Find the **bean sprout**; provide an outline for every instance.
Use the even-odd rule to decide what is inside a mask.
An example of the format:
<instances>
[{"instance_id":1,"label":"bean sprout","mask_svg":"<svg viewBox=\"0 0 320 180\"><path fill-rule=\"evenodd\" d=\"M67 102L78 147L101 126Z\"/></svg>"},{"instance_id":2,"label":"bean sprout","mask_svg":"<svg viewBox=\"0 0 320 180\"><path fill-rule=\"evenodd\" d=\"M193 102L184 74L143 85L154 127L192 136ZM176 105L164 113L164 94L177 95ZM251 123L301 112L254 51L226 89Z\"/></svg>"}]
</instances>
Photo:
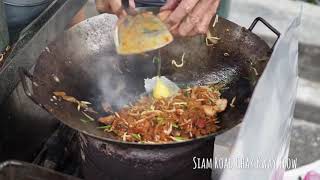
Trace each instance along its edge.
<instances>
[{"instance_id":1,"label":"bean sprout","mask_svg":"<svg viewBox=\"0 0 320 180\"><path fill-rule=\"evenodd\" d=\"M126 141L126 138L127 132L124 133L122 139L123 137L123 141Z\"/></svg>"},{"instance_id":2,"label":"bean sprout","mask_svg":"<svg viewBox=\"0 0 320 180\"><path fill-rule=\"evenodd\" d=\"M90 121L94 121L96 120L84 112L82 112L83 115L87 117Z\"/></svg>"},{"instance_id":3,"label":"bean sprout","mask_svg":"<svg viewBox=\"0 0 320 180\"><path fill-rule=\"evenodd\" d=\"M218 43L218 39L219 40L222 38L212 36L211 32L210 31L209 29L206 36L206 45L208 46L212 46Z\"/></svg>"},{"instance_id":4,"label":"bean sprout","mask_svg":"<svg viewBox=\"0 0 320 180\"><path fill-rule=\"evenodd\" d=\"M184 52L181 58L181 64L177 64L175 60L172 60L172 64L176 66L178 68L179 68L183 67L184 63L184 58L185 54Z\"/></svg>"},{"instance_id":5,"label":"bean sprout","mask_svg":"<svg viewBox=\"0 0 320 180\"><path fill-rule=\"evenodd\" d=\"M255 69L257 68L252 67L252 69L253 69L256 76L260 75L259 74L257 70Z\"/></svg>"},{"instance_id":6,"label":"bean sprout","mask_svg":"<svg viewBox=\"0 0 320 180\"><path fill-rule=\"evenodd\" d=\"M231 102L230 105L233 109L235 107L234 103L236 99L236 95L235 98L234 96Z\"/></svg>"},{"instance_id":7,"label":"bean sprout","mask_svg":"<svg viewBox=\"0 0 320 180\"><path fill-rule=\"evenodd\" d=\"M212 28L214 28L216 24L217 22L218 24L218 18L219 18L218 14L216 14L214 22L212 26Z\"/></svg>"},{"instance_id":8,"label":"bean sprout","mask_svg":"<svg viewBox=\"0 0 320 180\"><path fill-rule=\"evenodd\" d=\"M148 96L144 96L134 103L133 107L127 107L122 109L113 115L99 118L99 122L107 126L111 126L111 133L114 133L116 139L128 142L149 143L164 143L170 141L177 141L177 139L186 140L203 136L217 131L217 126L216 122L218 117L218 113L223 112L228 105L227 99L221 98L221 94L215 87L201 86L196 86L190 89L182 89L173 97L162 99L154 99ZM188 90L192 95L185 94ZM179 106L183 104L183 108ZM171 137L177 137L174 139Z\"/></svg>"}]
</instances>

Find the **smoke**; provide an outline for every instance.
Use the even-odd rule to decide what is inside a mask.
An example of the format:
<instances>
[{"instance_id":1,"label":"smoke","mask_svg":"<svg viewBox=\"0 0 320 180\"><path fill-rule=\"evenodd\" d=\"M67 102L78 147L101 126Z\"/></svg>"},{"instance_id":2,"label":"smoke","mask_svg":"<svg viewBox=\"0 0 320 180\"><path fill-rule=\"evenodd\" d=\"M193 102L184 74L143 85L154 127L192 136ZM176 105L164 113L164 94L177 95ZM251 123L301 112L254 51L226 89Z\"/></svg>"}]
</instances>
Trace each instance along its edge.
<instances>
[{"instance_id":1,"label":"smoke","mask_svg":"<svg viewBox=\"0 0 320 180\"><path fill-rule=\"evenodd\" d=\"M93 79L95 80L99 90L101 93L98 97L100 98L99 102L106 102L111 105L114 110L120 109L131 102L134 102L139 96L145 92L144 85L144 79L147 78L153 77L156 71L155 65L153 64L151 60L145 60L151 57L145 57L146 59L139 57L142 55L136 56L125 57L114 54L115 52L106 52L101 55L93 60L95 62L89 63L92 65L86 70L93 75Z\"/></svg>"},{"instance_id":2,"label":"smoke","mask_svg":"<svg viewBox=\"0 0 320 180\"><path fill-rule=\"evenodd\" d=\"M91 78L95 83L100 94L98 94L96 98L98 98L96 102L101 102L99 103L105 102L111 105L113 109L118 109L122 107L127 104L134 98L135 94L131 94L129 91L130 87L127 87L125 75L123 73L120 69L119 63L119 57L111 55L109 56L103 56L95 57L95 59L91 60L91 66L86 68L86 71L92 76Z\"/></svg>"}]
</instances>

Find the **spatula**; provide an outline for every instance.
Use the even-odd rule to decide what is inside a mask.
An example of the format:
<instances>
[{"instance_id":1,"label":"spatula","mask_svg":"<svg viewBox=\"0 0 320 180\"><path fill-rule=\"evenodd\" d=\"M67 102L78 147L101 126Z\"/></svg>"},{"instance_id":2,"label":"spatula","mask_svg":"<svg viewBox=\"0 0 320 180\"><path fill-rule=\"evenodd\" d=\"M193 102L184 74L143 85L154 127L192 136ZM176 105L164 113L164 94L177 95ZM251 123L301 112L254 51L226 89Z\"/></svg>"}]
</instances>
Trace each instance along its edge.
<instances>
[{"instance_id":1,"label":"spatula","mask_svg":"<svg viewBox=\"0 0 320 180\"><path fill-rule=\"evenodd\" d=\"M115 32L114 40L118 54L126 55L133 54L137 54L146 52L158 49L165 46L173 41L173 37L169 31L166 25L155 15L151 12L146 11L140 12L132 13L132 9L128 10L128 5L126 4L127 0L122 0L124 8L129 15L119 21L116 27Z\"/></svg>"}]
</instances>

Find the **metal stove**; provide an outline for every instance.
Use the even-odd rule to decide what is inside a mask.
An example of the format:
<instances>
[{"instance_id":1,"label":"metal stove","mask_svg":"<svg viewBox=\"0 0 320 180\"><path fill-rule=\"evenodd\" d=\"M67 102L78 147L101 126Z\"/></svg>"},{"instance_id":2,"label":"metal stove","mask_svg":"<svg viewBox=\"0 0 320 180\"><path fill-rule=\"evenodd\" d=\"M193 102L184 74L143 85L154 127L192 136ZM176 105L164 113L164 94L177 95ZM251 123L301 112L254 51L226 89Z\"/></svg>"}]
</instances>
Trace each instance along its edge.
<instances>
[{"instance_id":1,"label":"metal stove","mask_svg":"<svg viewBox=\"0 0 320 180\"><path fill-rule=\"evenodd\" d=\"M0 67L0 105L4 102L16 87L19 81L18 73L18 67L23 67L29 69L33 66L41 52L47 44L54 40L57 36L63 32L68 24L72 18L84 4L87 0L54 0L38 18L37 18L19 33L20 34L15 33L10 37L11 41L13 40L11 47L11 50L8 54Z\"/></svg>"}]
</instances>

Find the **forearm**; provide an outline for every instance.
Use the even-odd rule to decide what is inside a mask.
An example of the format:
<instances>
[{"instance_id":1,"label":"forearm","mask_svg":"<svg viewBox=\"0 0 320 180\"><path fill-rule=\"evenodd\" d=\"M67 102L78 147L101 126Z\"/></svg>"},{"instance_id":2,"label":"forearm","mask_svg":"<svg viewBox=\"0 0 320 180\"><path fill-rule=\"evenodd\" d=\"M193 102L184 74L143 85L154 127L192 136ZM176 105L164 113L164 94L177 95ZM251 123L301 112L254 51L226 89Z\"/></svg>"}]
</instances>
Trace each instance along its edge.
<instances>
[{"instance_id":1,"label":"forearm","mask_svg":"<svg viewBox=\"0 0 320 180\"><path fill-rule=\"evenodd\" d=\"M104 13L105 12L105 8L106 0L95 0L96 8L96 10L100 13Z\"/></svg>"},{"instance_id":2,"label":"forearm","mask_svg":"<svg viewBox=\"0 0 320 180\"><path fill-rule=\"evenodd\" d=\"M96 4L96 8L98 12L103 13L109 13L117 15L118 17L125 16L126 14L126 13L122 6L122 1L120 0L95 0ZM132 1L134 0L130 0L128 1Z\"/></svg>"}]
</instances>

